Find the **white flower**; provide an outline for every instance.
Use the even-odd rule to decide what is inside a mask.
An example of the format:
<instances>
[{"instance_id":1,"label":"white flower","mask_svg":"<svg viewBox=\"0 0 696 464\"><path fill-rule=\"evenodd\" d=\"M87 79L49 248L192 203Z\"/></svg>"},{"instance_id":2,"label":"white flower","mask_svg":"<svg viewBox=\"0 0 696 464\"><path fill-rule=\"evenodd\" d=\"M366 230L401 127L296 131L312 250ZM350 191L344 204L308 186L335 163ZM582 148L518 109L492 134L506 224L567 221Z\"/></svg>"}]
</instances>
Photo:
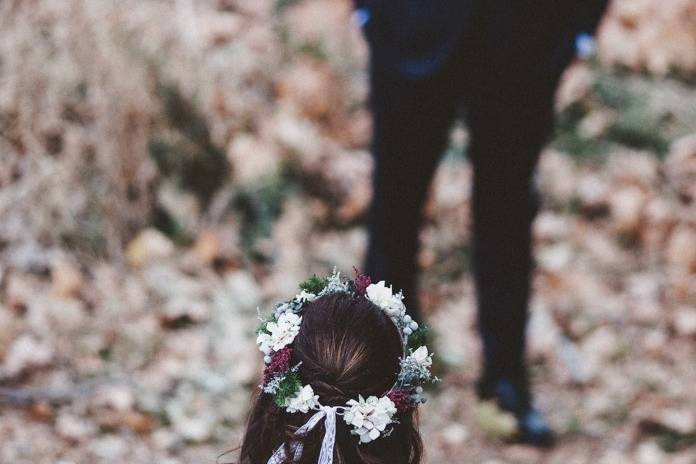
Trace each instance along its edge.
<instances>
[{"instance_id":1,"label":"white flower","mask_svg":"<svg viewBox=\"0 0 696 464\"><path fill-rule=\"evenodd\" d=\"M340 276L340 272L337 272L335 268L334 269L332 275L327 278L326 287L321 291L321 295L324 295L349 291L347 282L342 282Z\"/></svg>"},{"instance_id":2,"label":"white flower","mask_svg":"<svg viewBox=\"0 0 696 464\"><path fill-rule=\"evenodd\" d=\"M429 353L427 346L421 346L409 355L409 358L412 358L420 367L424 368L428 368L432 366L432 354Z\"/></svg>"},{"instance_id":3,"label":"white flower","mask_svg":"<svg viewBox=\"0 0 696 464\"><path fill-rule=\"evenodd\" d=\"M432 365L432 358L433 354L428 352L427 346L420 346L417 350L413 351L406 357L401 360L401 369L398 378L398 382L403 386L407 385L416 386L423 382L438 380L433 378L430 369Z\"/></svg>"},{"instance_id":4,"label":"white flower","mask_svg":"<svg viewBox=\"0 0 696 464\"><path fill-rule=\"evenodd\" d=\"M279 375L270 380L265 386L263 385L260 386L264 392L270 394L275 395L279 387L281 382L283 381L284 377L283 375Z\"/></svg>"},{"instance_id":5,"label":"white flower","mask_svg":"<svg viewBox=\"0 0 696 464\"><path fill-rule=\"evenodd\" d=\"M276 307L274 312L276 316L279 316L291 310L292 309L292 305L288 302L283 302Z\"/></svg>"},{"instance_id":6,"label":"white flower","mask_svg":"<svg viewBox=\"0 0 696 464\"><path fill-rule=\"evenodd\" d=\"M404 313L405 307L403 303L401 297L401 293L393 296L390 306L384 309L387 314L391 317L397 317Z\"/></svg>"},{"instance_id":7,"label":"white flower","mask_svg":"<svg viewBox=\"0 0 696 464\"><path fill-rule=\"evenodd\" d=\"M311 385L305 385L298 391L296 395L288 400L286 410L287 412L292 413L300 412L305 413L319 405L318 399L318 395L315 395Z\"/></svg>"},{"instance_id":8,"label":"white flower","mask_svg":"<svg viewBox=\"0 0 696 464\"><path fill-rule=\"evenodd\" d=\"M366 292L368 299L376 305L382 308L386 308L391 304L393 296L391 287L387 288L385 285L385 281L381 281L376 284L371 284L367 287Z\"/></svg>"},{"instance_id":9,"label":"white flower","mask_svg":"<svg viewBox=\"0 0 696 464\"><path fill-rule=\"evenodd\" d=\"M267 355L273 351L277 351L292 343L294 339L299 332L302 318L296 314L290 312L279 315L277 321L267 322L265 332L260 333L257 337L257 343L261 351Z\"/></svg>"},{"instance_id":10,"label":"white flower","mask_svg":"<svg viewBox=\"0 0 696 464\"><path fill-rule=\"evenodd\" d=\"M385 311L390 317L395 317L401 314L405 310L402 300L402 294L393 294L392 287L386 287L385 281L381 281L376 284L370 284L366 289L366 296L370 301Z\"/></svg>"},{"instance_id":11,"label":"white flower","mask_svg":"<svg viewBox=\"0 0 696 464\"><path fill-rule=\"evenodd\" d=\"M397 410L394 403L387 397L378 398L375 396L371 396L366 399L359 395L359 401L351 400L346 404L349 408L344 414L344 421L353 427L352 434L359 435L361 443L366 443L376 439L384 432L388 425L392 423L392 418L396 414Z\"/></svg>"},{"instance_id":12,"label":"white flower","mask_svg":"<svg viewBox=\"0 0 696 464\"><path fill-rule=\"evenodd\" d=\"M263 332L258 334L256 343L259 345L259 349L265 354L263 355L269 355L272 351L272 338L270 334Z\"/></svg>"},{"instance_id":13,"label":"white flower","mask_svg":"<svg viewBox=\"0 0 696 464\"><path fill-rule=\"evenodd\" d=\"M297 294L295 298L296 301L303 302L310 302L314 301L317 297L315 294L302 290L301 293Z\"/></svg>"}]
</instances>

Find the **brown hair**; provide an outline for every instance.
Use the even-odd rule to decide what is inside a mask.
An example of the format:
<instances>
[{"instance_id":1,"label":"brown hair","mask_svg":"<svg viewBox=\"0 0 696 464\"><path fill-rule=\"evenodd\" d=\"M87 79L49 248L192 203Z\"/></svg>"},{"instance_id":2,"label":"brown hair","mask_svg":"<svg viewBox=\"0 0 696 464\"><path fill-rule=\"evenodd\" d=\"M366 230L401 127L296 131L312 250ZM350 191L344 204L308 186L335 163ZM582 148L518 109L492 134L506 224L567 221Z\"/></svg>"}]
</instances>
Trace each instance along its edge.
<instances>
[{"instance_id":1,"label":"brown hair","mask_svg":"<svg viewBox=\"0 0 696 464\"><path fill-rule=\"evenodd\" d=\"M371 395L382 396L394 385L400 368L399 362L403 349L398 330L389 317L366 298L356 298L348 294L337 293L322 297L304 306L300 331L293 343L293 365L301 361L300 373L304 384L310 384L324 406L343 406L348 400ZM415 411L398 414L392 433L365 444L360 444L357 436L351 435L349 426L339 417L337 423L334 462L341 464L419 464L422 454L422 443L417 428ZM289 414L274 404L272 397L259 391L251 411L241 449L240 464L265 464L276 449L283 443L287 445L297 439L293 433L305 423L314 412ZM316 464L325 426L321 423L303 439L304 450L299 464ZM292 455L286 447L286 456Z\"/></svg>"}]
</instances>

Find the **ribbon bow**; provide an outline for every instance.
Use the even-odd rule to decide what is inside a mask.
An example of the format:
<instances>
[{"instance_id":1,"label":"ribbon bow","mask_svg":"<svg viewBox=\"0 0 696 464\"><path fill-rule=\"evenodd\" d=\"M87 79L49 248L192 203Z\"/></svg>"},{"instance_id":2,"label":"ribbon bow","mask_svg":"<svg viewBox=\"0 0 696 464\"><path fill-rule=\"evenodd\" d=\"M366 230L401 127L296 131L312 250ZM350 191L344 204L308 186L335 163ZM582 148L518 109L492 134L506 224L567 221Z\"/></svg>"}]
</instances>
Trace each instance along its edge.
<instances>
[{"instance_id":1,"label":"ribbon bow","mask_svg":"<svg viewBox=\"0 0 696 464\"><path fill-rule=\"evenodd\" d=\"M322 419L325 419L325 431L318 460L318 464L333 464L333 452L335 443L336 431L336 415L339 407L320 406L318 411L300 428L295 432L295 436L300 437L304 437L319 424ZM287 458L285 452L285 444L282 444L274 453L266 464L283 464ZM290 450L293 456L293 462L298 462L302 454L303 446L301 442L295 442L290 445Z\"/></svg>"}]
</instances>

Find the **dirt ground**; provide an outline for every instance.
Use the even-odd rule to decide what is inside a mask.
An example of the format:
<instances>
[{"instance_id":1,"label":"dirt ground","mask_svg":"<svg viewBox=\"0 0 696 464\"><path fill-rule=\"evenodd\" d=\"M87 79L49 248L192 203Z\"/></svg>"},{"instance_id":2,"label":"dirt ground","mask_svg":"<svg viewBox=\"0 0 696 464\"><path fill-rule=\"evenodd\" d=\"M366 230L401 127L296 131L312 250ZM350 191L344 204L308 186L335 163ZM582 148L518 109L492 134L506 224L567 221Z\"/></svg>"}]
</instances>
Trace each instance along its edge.
<instances>
[{"instance_id":1,"label":"dirt ground","mask_svg":"<svg viewBox=\"0 0 696 464\"><path fill-rule=\"evenodd\" d=\"M209 463L239 444L250 396L258 384L262 361L254 343L257 311L295 294L297 283L313 273L348 272L363 260L366 238L362 223L370 197L369 113L366 107L365 47L346 0L124 0L116 3L91 0L11 0L0 3L0 390L0 464ZM540 451L504 441L509 419L474 399L479 352L469 260L470 166L466 159L467 128L458 123L433 185L421 238L422 301L434 331L437 366L443 379L420 414L427 463L696 464L696 12L693 0L616 0L600 32L596 57L569 68L558 96L558 128L543 155L538 175L545 206L535 224L536 273L528 349L538 406L547 413L560 437L555 449ZM235 462L234 451L219 460Z\"/></svg>"}]
</instances>

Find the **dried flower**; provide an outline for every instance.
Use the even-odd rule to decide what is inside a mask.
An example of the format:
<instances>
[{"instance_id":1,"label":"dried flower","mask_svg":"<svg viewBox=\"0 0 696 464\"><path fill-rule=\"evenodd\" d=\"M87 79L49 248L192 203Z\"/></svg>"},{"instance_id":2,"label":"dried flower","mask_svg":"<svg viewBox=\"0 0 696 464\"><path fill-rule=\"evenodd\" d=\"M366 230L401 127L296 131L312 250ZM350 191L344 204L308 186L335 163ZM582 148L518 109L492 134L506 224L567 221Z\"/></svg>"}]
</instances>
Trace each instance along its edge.
<instances>
[{"instance_id":1,"label":"dried flower","mask_svg":"<svg viewBox=\"0 0 696 464\"><path fill-rule=\"evenodd\" d=\"M291 347L286 347L274 353L271 358L271 362L265 367L263 375L263 384L266 385L273 379L276 374L286 372L290 367L290 361L292 356L293 350Z\"/></svg>"},{"instance_id":2,"label":"dried flower","mask_svg":"<svg viewBox=\"0 0 696 464\"><path fill-rule=\"evenodd\" d=\"M366 274L360 273L358 269L354 267L354 269L356 276L354 280L355 292L361 296L365 296L367 287L371 286L371 277Z\"/></svg>"},{"instance_id":3,"label":"dried flower","mask_svg":"<svg viewBox=\"0 0 696 464\"><path fill-rule=\"evenodd\" d=\"M398 381L401 386L411 386L430 381L433 379L430 369L432 365L432 353L429 353L426 346L422 346L413 351L405 358L401 360L401 370L399 374Z\"/></svg>"},{"instance_id":4,"label":"dried flower","mask_svg":"<svg viewBox=\"0 0 696 464\"><path fill-rule=\"evenodd\" d=\"M417 406L417 402L414 402L413 397L415 391L415 387L408 387L404 388L396 388L387 393L387 397L392 401L399 412L405 412L411 410Z\"/></svg>"}]
</instances>

